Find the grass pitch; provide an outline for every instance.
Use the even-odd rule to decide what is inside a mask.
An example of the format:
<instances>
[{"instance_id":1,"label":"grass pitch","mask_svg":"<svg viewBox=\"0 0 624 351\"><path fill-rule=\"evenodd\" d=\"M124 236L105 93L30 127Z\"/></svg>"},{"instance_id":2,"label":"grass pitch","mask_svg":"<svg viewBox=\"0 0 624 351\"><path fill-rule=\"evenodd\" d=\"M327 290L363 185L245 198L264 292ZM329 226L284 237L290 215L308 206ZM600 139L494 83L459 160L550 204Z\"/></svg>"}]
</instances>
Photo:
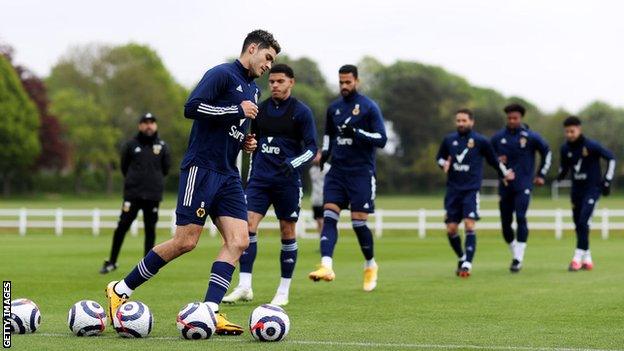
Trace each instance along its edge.
<instances>
[{"instance_id":1,"label":"grass pitch","mask_svg":"<svg viewBox=\"0 0 624 351\"><path fill-rule=\"evenodd\" d=\"M30 230L26 237L19 237L14 230L1 230L0 235L0 276L13 282L13 298L26 297L35 301L42 310L42 326L34 335L13 335L13 348L17 350L255 350L441 350L539 350L624 349L624 281L621 268L624 238L619 232L602 241L594 231L591 244L597 268L591 272L568 273L566 268L574 246L573 234L566 232L563 240L555 240L551 232L531 232L524 270L516 276L508 273L509 253L500 236L492 231L479 234L473 276L465 281L454 276L455 260L443 232L430 231L426 239L418 239L415 233L386 231L383 238L376 241L376 256L381 268L378 289L368 294L361 290L363 260L352 231L341 231L335 257L336 281L313 283L305 276L319 262L318 240L299 240L299 258L291 291L290 304L286 309L291 319L291 332L284 342L272 344L255 343L248 332L238 337L216 337L203 341L181 340L175 325L176 314L184 304L204 298L211 264L221 240L204 235L196 250L166 266L157 276L136 291L132 298L145 302L151 309L155 318L154 330L147 339L120 339L112 329L107 329L103 337L79 338L72 335L66 324L68 308L80 299L92 299L104 304L103 289L109 280L119 279L134 266L142 254L142 237L127 236L121 255L119 270L103 277L96 272L109 251L111 232L105 232L96 238L87 231L68 230L62 237L55 237L51 231ZM258 257L254 270L255 302L231 306L223 305L222 310L234 321L246 326L249 313L256 305L270 301L279 281L279 239L275 232L260 232ZM163 230L156 240L165 240L169 235Z\"/></svg>"}]
</instances>

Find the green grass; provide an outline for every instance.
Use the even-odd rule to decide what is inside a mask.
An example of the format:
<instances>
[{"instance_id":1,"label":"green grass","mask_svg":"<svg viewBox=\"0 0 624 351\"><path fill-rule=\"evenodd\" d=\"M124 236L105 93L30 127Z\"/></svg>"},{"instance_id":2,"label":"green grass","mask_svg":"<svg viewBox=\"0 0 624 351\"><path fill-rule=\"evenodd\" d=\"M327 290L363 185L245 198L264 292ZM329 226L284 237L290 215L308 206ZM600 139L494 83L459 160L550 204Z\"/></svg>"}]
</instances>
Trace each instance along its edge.
<instances>
[{"instance_id":1,"label":"green grass","mask_svg":"<svg viewBox=\"0 0 624 351\"><path fill-rule=\"evenodd\" d=\"M153 333L145 340L124 340L108 329L102 338L74 338L66 326L67 311L74 302L89 298L104 303L103 288L109 280L121 278L141 257L142 238L128 236L122 250L119 270L107 276L98 275L97 271L108 252L111 238L110 230L95 238L86 231L69 230L61 237L56 237L49 231L31 230L24 238L11 231L0 232L0 276L13 282L13 298L28 297L40 306L43 318L40 330L31 335L13 336L13 347L17 350L253 350L373 350L429 349L554 350L558 348L583 349L622 349L624 344L623 322L624 306L621 267L624 238L619 232L604 242L594 232L592 246L597 268L591 272L570 273L565 270L574 245L571 233L567 232L562 241L555 240L550 232L532 232L523 273L515 275L508 274L509 252L499 236L489 232L480 234L473 276L465 281L453 276L455 262L443 232L430 231L426 240L417 239L415 233L387 232L377 241L376 254L380 267L379 289L371 293L361 291L362 259L355 239L351 231L342 231L337 248L335 262L337 280L331 283L312 283L305 277L318 261L317 240L300 240L299 259L287 308L293 327L286 341L274 344L255 343L247 332L239 337L216 337L207 341L188 341L179 339L174 317L184 304L203 298L211 264L220 243L219 239L205 235L196 250L168 265L156 277L136 291L133 298L147 303L156 317ZM258 257L254 271L254 303L221 307L233 321L244 324L255 305L271 300L279 279L279 240L275 233L262 232L260 237ZM159 233L159 241L165 240L168 236L165 231Z\"/></svg>"}]
</instances>

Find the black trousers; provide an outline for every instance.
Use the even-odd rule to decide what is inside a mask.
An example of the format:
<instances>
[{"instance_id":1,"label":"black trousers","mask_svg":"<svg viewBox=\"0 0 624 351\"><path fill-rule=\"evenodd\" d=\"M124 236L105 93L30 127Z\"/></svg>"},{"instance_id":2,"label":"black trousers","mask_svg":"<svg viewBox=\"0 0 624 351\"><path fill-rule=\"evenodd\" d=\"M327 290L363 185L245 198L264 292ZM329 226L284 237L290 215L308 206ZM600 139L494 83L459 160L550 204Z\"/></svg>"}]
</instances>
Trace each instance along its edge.
<instances>
[{"instance_id":1,"label":"black trousers","mask_svg":"<svg viewBox=\"0 0 624 351\"><path fill-rule=\"evenodd\" d=\"M155 236L156 224L158 220L158 211L160 202L148 200L124 200L120 216L117 227L114 233L110 257L109 262L116 263L122 245L126 234L132 223L136 218L140 209L143 214L145 235L144 250L144 256L153 248L155 241Z\"/></svg>"}]
</instances>

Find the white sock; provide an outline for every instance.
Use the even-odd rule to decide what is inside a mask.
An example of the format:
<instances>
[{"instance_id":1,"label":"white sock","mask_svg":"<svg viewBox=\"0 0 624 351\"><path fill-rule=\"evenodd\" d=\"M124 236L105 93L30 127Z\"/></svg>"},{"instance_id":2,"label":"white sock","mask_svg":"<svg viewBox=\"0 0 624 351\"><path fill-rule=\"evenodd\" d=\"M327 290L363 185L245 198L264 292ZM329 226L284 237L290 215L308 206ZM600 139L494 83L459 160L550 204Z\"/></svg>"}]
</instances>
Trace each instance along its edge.
<instances>
[{"instance_id":1,"label":"white sock","mask_svg":"<svg viewBox=\"0 0 624 351\"><path fill-rule=\"evenodd\" d=\"M582 259L586 251L581 249L575 249L573 260L573 261L580 262Z\"/></svg>"},{"instance_id":2,"label":"white sock","mask_svg":"<svg viewBox=\"0 0 624 351\"><path fill-rule=\"evenodd\" d=\"M510 244L509 242L509 249L513 257L515 258L515 250L517 243L518 242L514 239Z\"/></svg>"},{"instance_id":3,"label":"white sock","mask_svg":"<svg viewBox=\"0 0 624 351\"><path fill-rule=\"evenodd\" d=\"M463 262L465 262L467 257L466 258L466 254L462 255L462 256L459 260Z\"/></svg>"},{"instance_id":4,"label":"white sock","mask_svg":"<svg viewBox=\"0 0 624 351\"><path fill-rule=\"evenodd\" d=\"M592 263L592 257L590 251L591 250L586 250L584 255L582 259L583 262L588 263Z\"/></svg>"},{"instance_id":5,"label":"white sock","mask_svg":"<svg viewBox=\"0 0 624 351\"><path fill-rule=\"evenodd\" d=\"M117 294L121 296L121 295L126 294L129 298L133 292L133 290L129 288L125 282L125 280L121 280L114 286L114 290Z\"/></svg>"},{"instance_id":6,"label":"white sock","mask_svg":"<svg viewBox=\"0 0 624 351\"><path fill-rule=\"evenodd\" d=\"M205 302L211 310L215 313L217 313L219 309L219 305L213 302Z\"/></svg>"},{"instance_id":7,"label":"white sock","mask_svg":"<svg viewBox=\"0 0 624 351\"><path fill-rule=\"evenodd\" d=\"M376 262L374 258L369 259L371 260L366 260L365 264L365 268L377 267L377 266Z\"/></svg>"},{"instance_id":8,"label":"white sock","mask_svg":"<svg viewBox=\"0 0 624 351\"><path fill-rule=\"evenodd\" d=\"M281 277L279 286L277 290L277 294L282 294L288 296L291 282L291 279L289 278L282 278Z\"/></svg>"},{"instance_id":9,"label":"white sock","mask_svg":"<svg viewBox=\"0 0 624 351\"><path fill-rule=\"evenodd\" d=\"M472 263L467 261L465 261L463 262L461 267L464 268L466 268L471 269L472 267Z\"/></svg>"},{"instance_id":10,"label":"white sock","mask_svg":"<svg viewBox=\"0 0 624 351\"><path fill-rule=\"evenodd\" d=\"M514 259L515 259L521 262L523 261L526 247L526 242L516 242L515 246L514 247Z\"/></svg>"},{"instance_id":11,"label":"white sock","mask_svg":"<svg viewBox=\"0 0 624 351\"><path fill-rule=\"evenodd\" d=\"M326 267L330 269L333 269L333 261L332 257L327 256L323 256L321 259L321 264Z\"/></svg>"},{"instance_id":12,"label":"white sock","mask_svg":"<svg viewBox=\"0 0 624 351\"><path fill-rule=\"evenodd\" d=\"M240 272L239 275L239 287L242 287L247 289L251 289L252 285L252 273Z\"/></svg>"}]
</instances>

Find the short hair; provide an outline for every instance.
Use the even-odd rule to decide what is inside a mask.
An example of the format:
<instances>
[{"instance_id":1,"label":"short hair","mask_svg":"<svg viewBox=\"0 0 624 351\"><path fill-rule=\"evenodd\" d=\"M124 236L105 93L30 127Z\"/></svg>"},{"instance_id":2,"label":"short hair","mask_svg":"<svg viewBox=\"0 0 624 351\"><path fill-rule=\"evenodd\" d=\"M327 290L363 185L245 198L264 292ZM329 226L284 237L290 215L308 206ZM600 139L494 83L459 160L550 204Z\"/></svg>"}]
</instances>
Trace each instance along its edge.
<instances>
[{"instance_id":1,"label":"short hair","mask_svg":"<svg viewBox=\"0 0 624 351\"><path fill-rule=\"evenodd\" d=\"M294 78L294 72L292 68L286 64L280 63L276 64L271 68L269 73L282 73L286 75L286 76L290 78Z\"/></svg>"},{"instance_id":2,"label":"short hair","mask_svg":"<svg viewBox=\"0 0 624 351\"><path fill-rule=\"evenodd\" d=\"M347 64L340 67L339 72L339 74L349 74L349 73L353 74L354 78L358 78L358 70L356 66L351 64Z\"/></svg>"},{"instance_id":3,"label":"short hair","mask_svg":"<svg viewBox=\"0 0 624 351\"><path fill-rule=\"evenodd\" d=\"M507 114L511 112L518 112L523 116L525 115L526 111L525 107L520 104L514 103L508 105L502 110Z\"/></svg>"},{"instance_id":4,"label":"short hair","mask_svg":"<svg viewBox=\"0 0 624 351\"><path fill-rule=\"evenodd\" d=\"M463 113L468 115L470 120L474 120L474 116L473 111L467 108L462 108L458 110L457 109L456 114L458 114Z\"/></svg>"},{"instance_id":5,"label":"short hair","mask_svg":"<svg viewBox=\"0 0 624 351\"><path fill-rule=\"evenodd\" d=\"M576 116L569 116L564 120L563 125L564 127L575 126L581 126L581 120Z\"/></svg>"},{"instance_id":6,"label":"short hair","mask_svg":"<svg viewBox=\"0 0 624 351\"><path fill-rule=\"evenodd\" d=\"M280 53L281 49L280 45L270 32L263 30L258 29L248 33L244 41L243 46L241 52L245 52L250 45L256 43L260 49L272 47L278 55Z\"/></svg>"}]
</instances>

